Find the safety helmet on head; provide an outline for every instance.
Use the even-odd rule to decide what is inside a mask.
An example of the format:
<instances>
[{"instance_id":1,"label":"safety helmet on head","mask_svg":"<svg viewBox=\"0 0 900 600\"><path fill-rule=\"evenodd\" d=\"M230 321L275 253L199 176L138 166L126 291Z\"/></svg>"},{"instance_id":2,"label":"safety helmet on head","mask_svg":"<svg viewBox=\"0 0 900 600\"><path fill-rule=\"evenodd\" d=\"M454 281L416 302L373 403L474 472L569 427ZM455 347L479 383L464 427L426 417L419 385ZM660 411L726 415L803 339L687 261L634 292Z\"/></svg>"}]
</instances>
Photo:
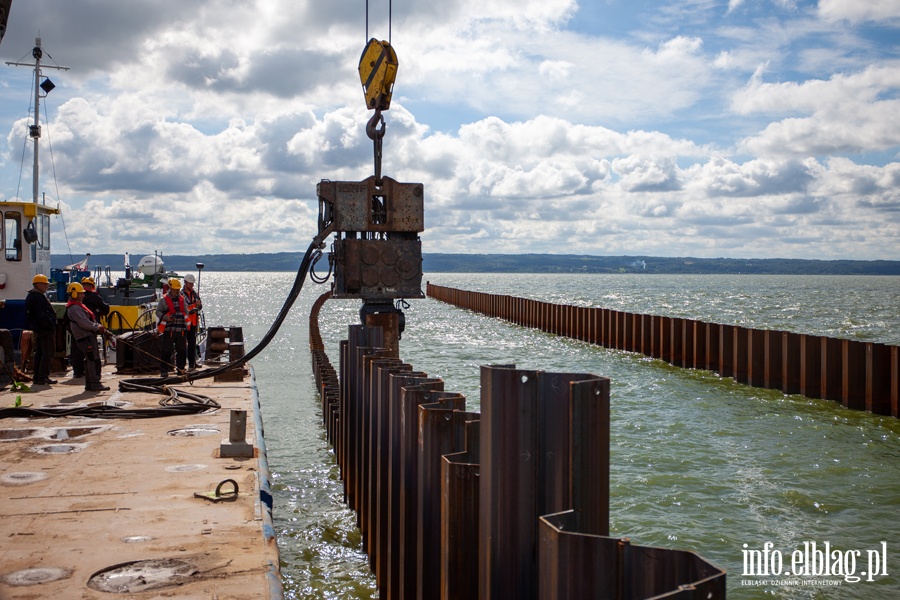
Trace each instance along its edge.
<instances>
[{"instance_id":1,"label":"safety helmet on head","mask_svg":"<svg viewBox=\"0 0 900 600\"><path fill-rule=\"evenodd\" d=\"M77 293L84 293L84 289L81 283L74 282L67 285L67 293L70 298L76 298Z\"/></svg>"},{"instance_id":2,"label":"safety helmet on head","mask_svg":"<svg viewBox=\"0 0 900 600\"><path fill-rule=\"evenodd\" d=\"M191 274L187 274L184 278L184 282L194 284L196 281L195 277Z\"/></svg>"},{"instance_id":3,"label":"safety helmet on head","mask_svg":"<svg viewBox=\"0 0 900 600\"><path fill-rule=\"evenodd\" d=\"M49 280L48 280L47 276L46 276L42 274L36 274L33 278L32 282L33 284L40 283L45 283L49 284Z\"/></svg>"},{"instance_id":4,"label":"safety helmet on head","mask_svg":"<svg viewBox=\"0 0 900 600\"><path fill-rule=\"evenodd\" d=\"M88 276L89 277L83 277L81 281L82 285L88 285L95 286L95 281L92 277Z\"/></svg>"},{"instance_id":5,"label":"safety helmet on head","mask_svg":"<svg viewBox=\"0 0 900 600\"><path fill-rule=\"evenodd\" d=\"M180 280L178 279L173 278L168 280L169 289L180 290L182 286Z\"/></svg>"}]
</instances>

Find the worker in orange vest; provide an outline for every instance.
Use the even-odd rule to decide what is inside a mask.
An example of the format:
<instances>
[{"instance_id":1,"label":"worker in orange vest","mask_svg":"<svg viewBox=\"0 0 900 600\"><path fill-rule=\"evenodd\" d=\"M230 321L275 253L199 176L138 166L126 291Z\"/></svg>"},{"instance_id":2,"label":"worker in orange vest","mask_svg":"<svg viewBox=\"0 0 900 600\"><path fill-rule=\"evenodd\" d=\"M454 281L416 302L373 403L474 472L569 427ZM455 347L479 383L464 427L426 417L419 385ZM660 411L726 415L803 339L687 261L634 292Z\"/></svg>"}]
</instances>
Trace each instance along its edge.
<instances>
[{"instance_id":1,"label":"worker in orange vest","mask_svg":"<svg viewBox=\"0 0 900 600\"><path fill-rule=\"evenodd\" d=\"M202 301L198 293L194 288L196 279L191 273L184 276L184 283L182 293L187 303L187 316L188 328L186 332L186 349L188 368L195 371L198 357L197 342L197 336L199 328L199 311L202 310Z\"/></svg>"},{"instance_id":2,"label":"worker in orange vest","mask_svg":"<svg viewBox=\"0 0 900 600\"><path fill-rule=\"evenodd\" d=\"M160 300L157 306L156 312L159 322L158 330L161 334L160 341L161 345L160 362L160 377L168 377L168 368L173 365L172 360L174 351L176 368L180 371L184 371L186 363L186 333L189 326L187 319L188 312L186 299L181 293L182 286L180 279L170 278L168 282L168 291Z\"/></svg>"}]
</instances>

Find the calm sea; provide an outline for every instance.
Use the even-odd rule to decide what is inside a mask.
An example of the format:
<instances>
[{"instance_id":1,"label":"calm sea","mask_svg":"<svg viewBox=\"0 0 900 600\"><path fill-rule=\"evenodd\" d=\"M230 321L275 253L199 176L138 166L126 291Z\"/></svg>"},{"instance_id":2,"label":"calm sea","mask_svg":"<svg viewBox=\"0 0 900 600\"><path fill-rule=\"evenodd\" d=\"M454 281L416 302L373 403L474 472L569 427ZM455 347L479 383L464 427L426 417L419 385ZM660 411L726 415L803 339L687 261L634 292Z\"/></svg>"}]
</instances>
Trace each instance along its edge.
<instances>
[{"instance_id":1,"label":"calm sea","mask_svg":"<svg viewBox=\"0 0 900 600\"><path fill-rule=\"evenodd\" d=\"M410 301L400 356L415 368L443 378L447 390L465 393L471 410L479 410L479 365L505 363L553 372L589 372L612 379L611 533L639 544L693 550L728 571L729 598L900 598L900 420L844 409L835 403L747 387L709 372L679 369L657 360L556 337L464 311L430 300ZM276 523L286 598L376 598L377 592L352 514L342 503L342 489L332 451L325 441L310 366L307 322L312 302L325 288L309 282L275 341L253 362L261 395L270 466L274 479ZM572 304L900 344L900 277L866 277L427 274L426 279L436 284ZM242 325L249 348L263 336L287 296L293 273L205 273L200 283L209 325ZM744 550L763 550L767 542L784 557L783 571L790 569L792 552L826 544L842 552L838 567L851 576L867 570L867 551L887 550L887 577L803 577L803 586L787 577L744 575ZM337 343L359 316L357 301L331 301L325 305L320 322L331 361L338 363Z\"/></svg>"}]
</instances>

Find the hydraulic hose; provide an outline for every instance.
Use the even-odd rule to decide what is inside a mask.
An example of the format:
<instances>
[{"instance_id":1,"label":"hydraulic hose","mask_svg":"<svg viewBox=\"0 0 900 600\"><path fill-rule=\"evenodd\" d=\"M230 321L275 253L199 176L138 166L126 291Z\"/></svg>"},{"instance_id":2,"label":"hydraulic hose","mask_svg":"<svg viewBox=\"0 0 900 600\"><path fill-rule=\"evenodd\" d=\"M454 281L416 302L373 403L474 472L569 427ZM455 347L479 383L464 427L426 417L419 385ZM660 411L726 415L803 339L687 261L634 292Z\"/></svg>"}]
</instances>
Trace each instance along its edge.
<instances>
[{"instance_id":1,"label":"hydraulic hose","mask_svg":"<svg viewBox=\"0 0 900 600\"><path fill-rule=\"evenodd\" d=\"M216 368L163 378L139 378L120 380L118 389L123 392L132 391L149 391L148 388L184 383L215 376L246 363L258 355L274 338L301 292L315 251L321 244L320 240L326 237L321 234L315 238L306 251L299 267L292 287L274 322L258 344L241 358Z\"/></svg>"}]
</instances>

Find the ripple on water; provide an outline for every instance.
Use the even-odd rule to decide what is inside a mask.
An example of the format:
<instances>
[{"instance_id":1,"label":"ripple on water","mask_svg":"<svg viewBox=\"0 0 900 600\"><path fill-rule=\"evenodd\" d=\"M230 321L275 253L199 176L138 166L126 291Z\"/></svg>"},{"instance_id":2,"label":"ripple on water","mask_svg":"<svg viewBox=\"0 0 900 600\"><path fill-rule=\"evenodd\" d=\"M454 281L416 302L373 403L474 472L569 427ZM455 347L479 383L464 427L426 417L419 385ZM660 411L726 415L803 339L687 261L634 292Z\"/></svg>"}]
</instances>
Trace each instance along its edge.
<instances>
[{"instance_id":1,"label":"ripple on water","mask_svg":"<svg viewBox=\"0 0 900 600\"><path fill-rule=\"evenodd\" d=\"M742 543L758 548L767 540L786 552L807 540L840 542L845 549L866 549L900 538L900 421L844 409L835 403L750 388L708 372L678 370L660 361L554 337L453 308L431 300L411 302L402 343L403 358L419 370L443 377L447 390L466 394L470 408L479 405L479 365L505 363L551 371L595 373L612 379L611 524L613 535L628 536L635 543L693 550L729 571L729 598L751 598L740 587ZM286 598L373 598L377 593L355 525L355 515L344 507L333 455L323 440L306 344L308 308L323 289L308 285L271 346L254 361L262 399L270 466L277 481L275 511ZM860 278L697 276L683 277L437 274L427 277L441 285L658 315L664 305L674 316L823 335L840 335L843 327L856 338L897 344L900 327L900 278ZM209 322L242 324L249 347L263 336L285 296L262 291L288 289L293 273L203 273L204 301ZM330 301L320 320L327 353L337 367L338 344L359 314L357 301ZM865 600L880 600L896 590L879 583L853 587L853 594ZM771 592L771 597L808 597L809 591L784 589Z\"/></svg>"}]
</instances>

